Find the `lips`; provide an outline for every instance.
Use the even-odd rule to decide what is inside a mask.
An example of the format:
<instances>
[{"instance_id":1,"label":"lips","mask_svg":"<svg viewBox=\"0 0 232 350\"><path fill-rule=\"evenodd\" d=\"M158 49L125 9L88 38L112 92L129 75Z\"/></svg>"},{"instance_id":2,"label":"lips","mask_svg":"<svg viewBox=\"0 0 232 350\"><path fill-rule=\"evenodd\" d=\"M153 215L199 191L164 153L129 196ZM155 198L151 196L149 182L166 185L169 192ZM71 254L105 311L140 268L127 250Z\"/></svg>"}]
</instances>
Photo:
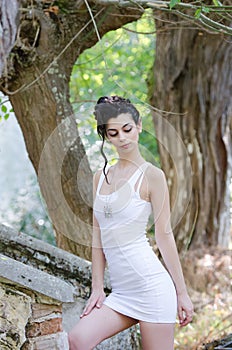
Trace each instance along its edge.
<instances>
[{"instance_id":1,"label":"lips","mask_svg":"<svg viewBox=\"0 0 232 350\"><path fill-rule=\"evenodd\" d=\"M130 145L130 143L126 143L128 144L121 145L120 148L127 149Z\"/></svg>"}]
</instances>

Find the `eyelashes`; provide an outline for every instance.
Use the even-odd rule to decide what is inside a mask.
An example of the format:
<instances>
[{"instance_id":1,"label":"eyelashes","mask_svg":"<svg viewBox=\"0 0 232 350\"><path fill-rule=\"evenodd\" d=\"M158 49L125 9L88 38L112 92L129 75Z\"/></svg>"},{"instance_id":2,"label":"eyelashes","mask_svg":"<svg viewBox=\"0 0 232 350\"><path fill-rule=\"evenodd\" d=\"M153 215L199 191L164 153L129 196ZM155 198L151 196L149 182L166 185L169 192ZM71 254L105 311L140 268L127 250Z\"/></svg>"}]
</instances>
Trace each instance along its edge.
<instances>
[{"instance_id":1,"label":"eyelashes","mask_svg":"<svg viewBox=\"0 0 232 350\"><path fill-rule=\"evenodd\" d=\"M128 128L130 129L128 129L123 130L127 133L131 131L133 127Z\"/></svg>"},{"instance_id":2,"label":"eyelashes","mask_svg":"<svg viewBox=\"0 0 232 350\"><path fill-rule=\"evenodd\" d=\"M118 134L117 130L116 132L111 133L113 132L108 132L108 136L112 137L116 137ZM123 132L128 133L132 130L133 127L131 127L127 129L123 129Z\"/></svg>"}]
</instances>

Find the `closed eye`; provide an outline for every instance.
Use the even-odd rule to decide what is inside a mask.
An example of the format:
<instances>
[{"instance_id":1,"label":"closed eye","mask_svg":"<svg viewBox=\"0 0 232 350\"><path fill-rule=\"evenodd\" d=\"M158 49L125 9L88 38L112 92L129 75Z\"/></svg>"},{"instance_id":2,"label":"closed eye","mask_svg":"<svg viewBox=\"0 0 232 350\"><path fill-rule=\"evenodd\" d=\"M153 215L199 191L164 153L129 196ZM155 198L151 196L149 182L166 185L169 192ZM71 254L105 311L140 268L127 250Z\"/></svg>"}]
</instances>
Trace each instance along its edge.
<instances>
[{"instance_id":1,"label":"closed eye","mask_svg":"<svg viewBox=\"0 0 232 350\"><path fill-rule=\"evenodd\" d=\"M126 124L122 127L122 131L126 133L128 133L133 129L133 125L132 125L128 123ZM107 132L108 136L112 137L116 137L118 134L118 130L116 129L108 129Z\"/></svg>"},{"instance_id":2,"label":"closed eye","mask_svg":"<svg viewBox=\"0 0 232 350\"><path fill-rule=\"evenodd\" d=\"M118 134L118 132L113 132L115 133L111 132L108 132L108 136L113 137L117 136Z\"/></svg>"},{"instance_id":3,"label":"closed eye","mask_svg":"<svg viewBox=\"0 0 232 350\"><path fill-rule=\"evenodd\" d=\"M125 132L128 133L132 130L132 126L130 127L122 130Z\"/></svg>"},{"instance_id":4,"label":"closed eye","mask_svg":"<svg viewBox=\"0 0 232 350\"><path fill-rule=\"evenodd\" d=\"M111 131L109 132L108 130L108 136L112 137L116 137L118 135L118 131L113 132ZM127 128L129 127L125 128L123 128L123 132L128 133L132 130L133 127L131 126L132 127Z\"/></svg>"}]
</instances>

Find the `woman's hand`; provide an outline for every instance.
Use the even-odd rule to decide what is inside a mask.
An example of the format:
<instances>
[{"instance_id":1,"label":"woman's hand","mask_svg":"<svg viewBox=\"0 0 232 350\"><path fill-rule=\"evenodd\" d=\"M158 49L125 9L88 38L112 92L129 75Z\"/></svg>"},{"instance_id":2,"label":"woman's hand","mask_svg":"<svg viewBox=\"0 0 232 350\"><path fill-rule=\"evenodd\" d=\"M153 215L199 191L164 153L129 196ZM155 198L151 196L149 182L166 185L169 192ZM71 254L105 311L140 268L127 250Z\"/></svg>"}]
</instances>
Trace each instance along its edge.
<instances>
[{"instance_id":1,"label":"woman's hand","mask_svg":"<svg viewBox=\"0 0 232 350\"><path fill-rule=\"evenodd\" d=\"M194 310L193 305L189 296L186 291L185 293L183 293L177 294L178 310L179 323L181 327L183 327L190 323L192 321Z\"/></svg>"},{"instance_id":2,"label":"woman's hand","mask_svg":"<svg viewBox=\"0 0 232 350\"><path fill-rule=\"evenodd\" d=\"M96 307L99 308L102 306L103 302L104 301L106 296L104 290L102 289L98 290L93 290L89 299L88 300L86 305L81 315L80 314L81 319L82 317L88 315L92 310L92 309Z\"/></svg>"}]
</instances>

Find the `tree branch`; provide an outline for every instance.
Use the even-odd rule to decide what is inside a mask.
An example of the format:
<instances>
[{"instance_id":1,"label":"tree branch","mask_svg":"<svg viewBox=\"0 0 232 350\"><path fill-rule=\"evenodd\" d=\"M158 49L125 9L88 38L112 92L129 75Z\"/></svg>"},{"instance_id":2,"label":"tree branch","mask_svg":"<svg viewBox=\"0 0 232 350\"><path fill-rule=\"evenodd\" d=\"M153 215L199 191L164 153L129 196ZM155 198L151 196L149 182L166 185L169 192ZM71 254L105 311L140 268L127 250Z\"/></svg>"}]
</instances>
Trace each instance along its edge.
<instances>
[{"instance_id":1,"label":"tree branch","mask_svg":"<svg viewBox=\"0 0 232 350\"><path fill-rule=\"evenodd\" d=\"M213 19L208 17L205 13L219 14L232 12L232 6L228 5L223 5L219 3L221 5L205 5L205 7L203 3L198 4L194 3L183 3L181 2L177 3L172 7L171 1L153 0L95 0L96 4L107 5L116 5L122 7L127 7L133 5L141 8L141 5L144 9L146 8L150 8L163 11L168 11L173 14L184 17L188 16L188 18L202 26L206 29L210 29L209 28L217 33L221 33L229 35L232 35L232 29L230 25L221 24L217 21ZM199 16L196 15L197 11L199 11ZM187 9L190 13L186 14Z\"/></svg>"}]
</instances>

